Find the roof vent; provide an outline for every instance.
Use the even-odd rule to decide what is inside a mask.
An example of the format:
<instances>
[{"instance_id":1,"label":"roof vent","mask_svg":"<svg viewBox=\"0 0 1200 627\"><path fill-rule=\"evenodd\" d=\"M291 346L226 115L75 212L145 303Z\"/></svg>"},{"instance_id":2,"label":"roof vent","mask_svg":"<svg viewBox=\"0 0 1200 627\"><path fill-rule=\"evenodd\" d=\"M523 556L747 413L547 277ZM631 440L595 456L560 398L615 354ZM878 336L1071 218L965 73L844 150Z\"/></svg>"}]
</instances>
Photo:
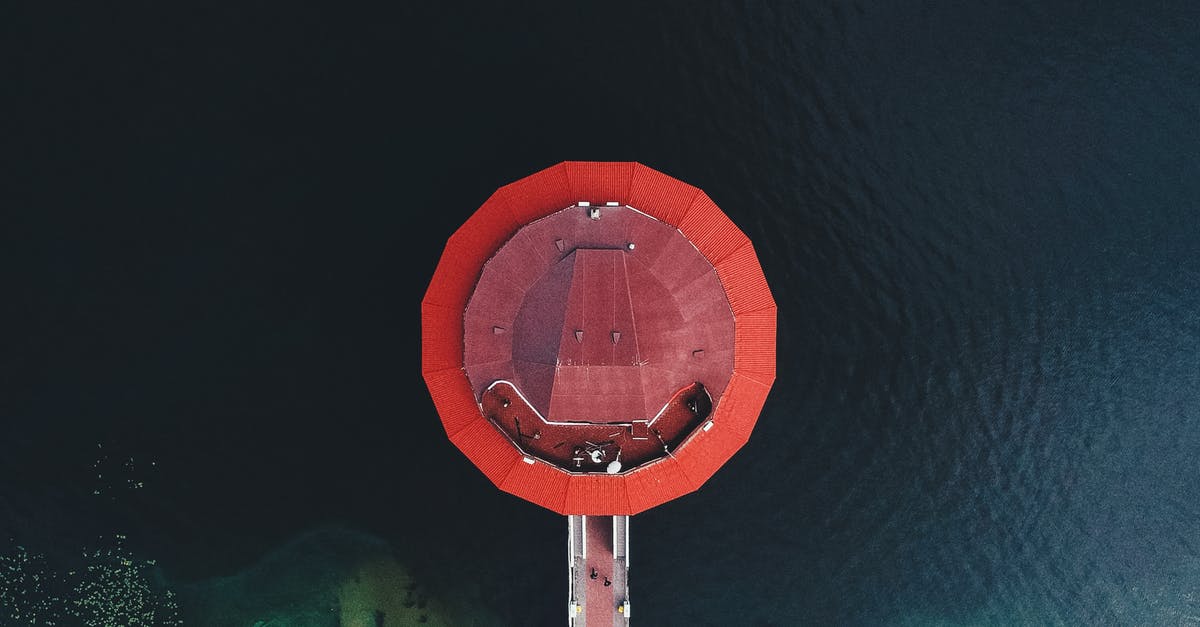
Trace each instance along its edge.
<instances>
[{"instance_id":1,"label":"roof vent","mask_svg":"<svg viewBox=\"0 0 1200 627\"><path fill-rule=\"evenodd\" d=\"M599 220L601 216L600 208L590 208L588 213L589 217L593 220Z\"/></svg>"},{"instance_id":2,"label":"roof vent","mask_svg":"<svg viewBox=\"0 0 1200 627\"><path fill-rule=\"evenodd\" d=\"M582 343L583 337L583 331L581 330L575 330L574 333L575 338L577 342Z\"/></svg>"},{"instance_id":3,"label":"roof vent","mask_svg":"<svg viewBox=\"0 0 1200 627\"><path fill-rule=\"evenodd\" d=\"M561 238L559 238L554 241L554 243L559 252L563 252L565 249L565 241Z\"/></svg>"},{"instance_id":4,"label":"roof vent","mask_svg":"<svg viewBox=\"0 0 1200 627\"><path fill-rule=\"evenodd\" d=\"M612 340L613 344L617 344L619 341L621 337L621 332L615 330L611 332Z\"/></svg>"}]
</instances>

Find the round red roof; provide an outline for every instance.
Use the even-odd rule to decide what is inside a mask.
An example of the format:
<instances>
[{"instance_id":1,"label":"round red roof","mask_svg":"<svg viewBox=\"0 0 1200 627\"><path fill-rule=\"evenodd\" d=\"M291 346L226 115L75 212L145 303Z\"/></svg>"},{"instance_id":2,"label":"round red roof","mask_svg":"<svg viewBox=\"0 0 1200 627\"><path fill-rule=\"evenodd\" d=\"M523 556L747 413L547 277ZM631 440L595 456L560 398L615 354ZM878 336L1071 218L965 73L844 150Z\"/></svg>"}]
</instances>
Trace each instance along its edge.
<instances>
[{"instance_id":1,"label":"round red roof","mask_svg":"<svg viewBox=\"0 0 1200 627\"><path fill-rule=\"evenodd\" d=\"M563 514L615 515L636 513L698 488L746 441L775 377L775 306L750 241L702 191L640 164L627 162L564 162L500 188L451 236L422 303L422 371L450 440L501 489Z\"/></svg>"}]
</instances>

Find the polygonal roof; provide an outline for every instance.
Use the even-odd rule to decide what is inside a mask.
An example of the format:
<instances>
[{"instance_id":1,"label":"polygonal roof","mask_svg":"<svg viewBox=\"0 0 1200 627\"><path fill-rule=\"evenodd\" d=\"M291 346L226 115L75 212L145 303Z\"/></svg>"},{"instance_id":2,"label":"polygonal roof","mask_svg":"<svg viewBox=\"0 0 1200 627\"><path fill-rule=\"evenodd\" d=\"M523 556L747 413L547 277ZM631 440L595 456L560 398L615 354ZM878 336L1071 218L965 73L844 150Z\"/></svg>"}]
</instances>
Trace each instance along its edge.
<instances>
[{"instance_id":1,"label":"polygonal roof","mask_svg":"<svg viewBox=\"0 0 1200 627\"><path fill-rule=\"evenodd\" d=\"M747 440L775 377L775 305L751 243L706 194L696 188L640 164L628 162L564 162L498 189L450 238L422 303L422 371L449 438L499 488L563 514L615 515L636 513L698 488ZM665 455L620 474L573 472L532 455L484 414L480 401L482 392L497 381L511 382L545 420L623 425L631 417L648 416L686 382L703 382L714 402L706 423Z\"/></svg>"}]
</instances>

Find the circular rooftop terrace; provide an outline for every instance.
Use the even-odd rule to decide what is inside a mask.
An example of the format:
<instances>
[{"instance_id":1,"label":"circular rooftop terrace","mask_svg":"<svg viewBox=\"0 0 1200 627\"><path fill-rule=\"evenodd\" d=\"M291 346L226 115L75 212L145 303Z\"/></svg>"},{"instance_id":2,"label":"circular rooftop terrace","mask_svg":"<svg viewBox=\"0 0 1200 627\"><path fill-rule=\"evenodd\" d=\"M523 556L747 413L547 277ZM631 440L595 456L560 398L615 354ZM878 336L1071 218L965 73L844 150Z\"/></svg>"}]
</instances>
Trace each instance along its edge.
<instances>
[{"instance_id":1,"label":"circular rooftop terrace","mask_svg":"<svg viewBox=\"0 0 1200 627\"><path fill-rule=\"evenodd\" d=\"M564 162L498 189L449 240L422 304L422 371L447 433L453 443L501 489L563 514L615 515L636 513L698 488L746 441L775 377L775 305L749 240L701 190L637 163Z\"/></svg>"}]
</instances>

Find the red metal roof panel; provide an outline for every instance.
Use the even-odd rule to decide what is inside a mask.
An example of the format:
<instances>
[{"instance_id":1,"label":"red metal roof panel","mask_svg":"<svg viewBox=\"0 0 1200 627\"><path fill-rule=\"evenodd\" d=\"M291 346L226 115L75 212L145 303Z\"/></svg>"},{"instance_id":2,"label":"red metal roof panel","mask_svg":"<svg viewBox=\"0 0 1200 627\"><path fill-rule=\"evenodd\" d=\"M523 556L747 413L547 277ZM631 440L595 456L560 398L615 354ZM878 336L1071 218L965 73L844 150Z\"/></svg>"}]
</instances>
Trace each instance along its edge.
<instances>
[{"instance_id":1,"label":"red metal roof panel","mask_svg":"<svg viewBox=\"0 0 1200 627\"><path fill-rule=\"evenodd\" d=\"M563 162L547 168L507 185L496 192L505 198L509 213L520 223L524 224L573 204L580 199L576 198L571 189L567 174L566 163Z\"/></svg>"},{"instance_id":2,"label":"red metal roof panel","mask_svg":"<svg viewBox=\"0 0 1200 627\"><path fill-rule=\"evenodd\" d=\"M495 201L488 201L493 204L486 204L460 227L450 238L447 245L447 252L452 251L455 256L478 271L500 246L512 236L520 225L516 223L508 212L495 205Z\"/></svg>"},{"instance_id":3,"label":"red metal roof panel","mask_svg":"<svg viewBox=\"0 0 1200 627\"><path fill-rule=\"evenodd\" d=\"M519 462L522 456L506 437L488 420L481 416L476 420L472 421L451 437L453 443L498 487L502 486L513 465Z\"/></svg>"},{"instance_id":4,"label":"red metal roof panel","mask_svg":"<svg viewBox=\"0 0 1200 627\"><path fill-rule=\"evenodd\" d=\"M698 488L705 482L747 442L770 387L761 383L735 373L712 418L713 426L707 431L699 431L673 454L675 458L693 484L693 488Z\"/></svg>"},{"instance_id":5,"label":"red metal roof panel","mask_svg":"<svg viewBox=\"0 0 1200 627\"><path fill-rule=\"evenodd\" d=\"M635 164L630 189L629 205L674 226L678 226L700 190L679 180L640 164Z\"/></svg>"},{"instance_id":6,"label":"red metal roof panel","mask_svg":"<svg viewBox=\"0 0 1200 627\"><path fill-rule=\"evenodd\" d=\"M776 306L753 247L743 246L735 250L723 261L715 266L724 286L735 316L748 312Z\"/></svg>"},{"instance_id":7,"label":"red metal roof panel","mask_svg":"<svg viewBox=\"0 0 1200 627\"><path fill-rule=\"evenodd\" d=\"M461 368L456 368L427 373L423 376L447 434L452 437L471 422L482 416L466 375Z\"/></svg>"},{"instance_id":8,"label":"red metal roof panel","mask_svg":"<svg viewBox=\"0 0 1200 627\"><path fill-rule=\"evenodd\" d=\"M766 384L773 383L776 372L776 307L772 307L738 315L736 325L734 348L734 370L740 374L747 376Z\"/></svg>"},{"instance_id":9,"label":"red metal roof panel","mask_svg":"<svg viewBox=\"0 0 1200 627\"><path fill-rule=\"evenodd\" d=\"M571 191L577 201L589 201L595 203L614 201L623 204L627 203L634 166L634 162L589 162L569 161L564 164Z\"/></svg>"},{"instance_id":10,"label":"red metal roof panel","mask_svg":"<svg viewBox=\"0 0 1200 627\"><path fill-rule=\"evenodd\" d=\"M544 462L526 463L520 460L511 470L501 487L505 491L563 515L567 515L563 505L568 489L569 474Z\"/></svg>"},{"instance_id":11,"label":"red metal roof panel","mask_svg":"<svg viewBox=\"0 0 1200 627\"><path fill-rule=\"evenodd\" d=\"M603 504L603 511L611 511L613 515L627 515L631 513L628 495L626 478L621 476L593 475L574 475L570 476L563 508L563 514L596 514L599 505Z\"/></svg>"},{"instance_id":12,"label":"red metal roof panel","mask_svg":"<svg viewBox=\"0 0 1200 627\"><path fill-rule=\"evenodd\" d=\"M696 432L686 444L675 451L674 457L688 479L693 489L698 489L731 457L727 446L718 446L718 442L712 441L717 436L714 425L713 430Z\"/></svg>"},{"instance_id":13,"label":"red metal roof panel","mask_svg":"<svg viewBox=\"0 0 1200 627\"><path fill-rule=\"evenodd\" d=\"M459 309L464 308L473 289L479 274L480 268L474 264L474 260L460 257L448 247L440 258L429 287L422 302L437 304Z\"/></svg>"},{"instance_id":14,"label":"red metal roof panel","mask_svg":"<svg viewBox=\"0 0 1200 627\"><path fill-rule=\"evenodd\" d=\"M714 201L704 192L699 192L678 227L681 231L704 255L714 266L724 259L734 250L749 243L749 239L718 207Z\"/></svg>"},{"instance_id":15,"label":"red metal roof panel","mask_svg":"<svg viewBox=\"0 0 1200 627\"><path fill-rule=\"evenodd\" d=\"M761 410L771 386L735 372L731 377L728 385L712 416L713 428L707 433L716 444L715 449L723 452L727 458L747 441Z\"/></svg>"},{"instance_id":16,"label":"red metal roof panel","mask_svg":"<svg viewBox=\"0 0 1200 627\"><path fill-rule=\"evenodd\" d=\"M626 477L630 510L629 514L635 514L682 495L693 490L693 484L673 457L664 457L654 462L645 468L631 472Z\"/></svg>"},{"instance_id":17,"label":"red metal roof panel","mask_svg":"<svg viewBox=\"0 0 1200 627\"><path fill-rule=\"evenodd\" d=\"M460 368L463 360L463 346L464 338L461 309L427 302L422 304L422 334L421 339L422 361L422 372L426 373L451 368Z\"/></svg>"}]
</instances>

